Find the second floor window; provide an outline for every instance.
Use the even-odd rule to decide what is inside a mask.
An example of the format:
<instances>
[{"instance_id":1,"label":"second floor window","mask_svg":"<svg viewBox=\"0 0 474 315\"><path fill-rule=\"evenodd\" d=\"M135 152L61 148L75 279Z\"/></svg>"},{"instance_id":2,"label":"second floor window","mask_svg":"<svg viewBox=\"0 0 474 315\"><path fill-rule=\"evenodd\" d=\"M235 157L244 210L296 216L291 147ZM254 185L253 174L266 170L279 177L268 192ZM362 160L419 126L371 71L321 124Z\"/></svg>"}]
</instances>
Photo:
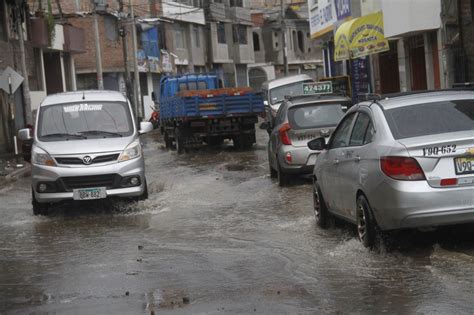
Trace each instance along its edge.
<instances>
[{"instance_id":1,"label":"second floor window","mask_svg":"<svg viewBox=\"0 0 474 315\"><path fill-rule=\"evenodd\" d=\"M254 51L260 51L260 41L259 34L255 32L253 32L253 37Z\"/></svg>"},{"instance_id":2,"label":"second floor window","mask_svg":"<svg viewBox=\"0 0 474 315\"><path fill-rule=\"evenodd\" d=\"M243 45L246 45L247 43L247 27L244 25L233 25L233 42L236 43Z\"/></svg>"},{"instance_id":3,"label":"second floor window","mask_svg":"<svg viewBox=\"0 0 474 315\"><path fill-rule=\"evenodd\" d=\"M220 23L218 24L217 25L217 35L218 43L222 44L226 44L225 28L225 24L221 23Z\"/></svg>"},{"instance_id":4,"label":"second floor window","mask_svg":"<svg viewBox=\"0 0 474 315\"><path fill-rule=\"evenodd\" d=\"M243 0L230 0L230 6L233 7L243 7Z\"/></svg>"},{"instance_id":5,"label":"second floor window","mask_svg":"<svg viewBox=\"0 0 474 315\"><path fill-rule=\"evenodd\" d=\"M182 49L186 49L185 36L184 30L182 26L176 26L174 34L175 48Z\"/></svg>"},{"instance_id":6,"label":"second floor window","mask_svg":"<svg viewBox=\"0 0 474 315\"><path fill-rule=\"evenodd\" d=\"M199 48L201 47L200 34L198 26L193 26L193 30L194 42L196 47Z\"/></svg>"}]
</instances>

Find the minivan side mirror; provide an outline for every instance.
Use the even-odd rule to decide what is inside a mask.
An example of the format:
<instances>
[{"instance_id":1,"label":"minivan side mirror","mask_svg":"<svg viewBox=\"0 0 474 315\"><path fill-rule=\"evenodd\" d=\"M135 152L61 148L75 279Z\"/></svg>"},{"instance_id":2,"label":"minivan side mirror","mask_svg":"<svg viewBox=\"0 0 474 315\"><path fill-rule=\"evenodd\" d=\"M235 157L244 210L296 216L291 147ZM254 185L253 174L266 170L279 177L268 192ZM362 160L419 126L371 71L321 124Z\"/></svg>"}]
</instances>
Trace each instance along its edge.
<instances>
[{"instance_id":1,"label":"minivan side mirror","mask_svg":"<svg viewBox=\"0 0 474 315\"><path fill-rule=\"evenodd\" d=\"M151 97L152 101L156 101L156 96L154 91L151 92Z\"/></svg>"},{"instance_id":2,"label":"minivan side mirror","mask_svg":"<svg viewBox=\"0 0 474 315\"><path fill-rule=\"evenodd\" d=\"M153 124L150 122L146 121L142 121L141 123L140 121L140 128L138 132L140 133L138 134L144 134L152 131L153 129Z\"/></svg>"},{"instance_id":3,"label":"minivan side mirror","mask_svg":"<svg viewBox=\"0 0 474 315\"><path fill-rule=\"evenodd\" d=\"M307 146L308 144L309 149L317 151L321 151L327 149L327 145L324 137L319 137L308 142Z\"/></svg>"},{"instance_id":4,"label":"minivan side mirror","mask_svg":"<svg viewBox=\"0 0 474 315\"><path fill-rule=\"evenodd\" d=\"M20 129L18 132L18 138L22 141L26 141L32 139L31 132L32 131L28 128L23 128L25 129Z\"/></svg>"}]
</instances>

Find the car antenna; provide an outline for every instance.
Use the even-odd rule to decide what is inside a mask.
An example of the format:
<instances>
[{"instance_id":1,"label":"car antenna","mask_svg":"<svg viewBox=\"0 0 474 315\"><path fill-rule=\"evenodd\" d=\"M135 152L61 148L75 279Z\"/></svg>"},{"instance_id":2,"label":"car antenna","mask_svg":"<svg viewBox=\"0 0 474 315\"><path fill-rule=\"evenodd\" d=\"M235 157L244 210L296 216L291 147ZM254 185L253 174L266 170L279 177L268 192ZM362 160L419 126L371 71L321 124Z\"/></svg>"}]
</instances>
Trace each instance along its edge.
<instances>
[{"instance_id":1,"label":"car antenna","mask_svg":"<svg viewBox=\"0 0 474 315\"><path fill-rule=\"evenodd\" d=\"M83 100L85 100L85 91L83 91L82 101Z\"/></svg>"}]
</instances>

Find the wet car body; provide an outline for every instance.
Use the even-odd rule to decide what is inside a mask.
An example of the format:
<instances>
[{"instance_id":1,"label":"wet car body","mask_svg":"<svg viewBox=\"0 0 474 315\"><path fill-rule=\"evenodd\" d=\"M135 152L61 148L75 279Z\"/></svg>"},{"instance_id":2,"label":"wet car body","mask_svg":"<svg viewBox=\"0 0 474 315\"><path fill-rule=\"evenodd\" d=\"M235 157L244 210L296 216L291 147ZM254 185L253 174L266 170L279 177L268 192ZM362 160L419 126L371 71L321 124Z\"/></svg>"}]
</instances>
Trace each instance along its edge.
<instances>
[{"instance_id":1,"label":"wet car body","mask_svg":"<svg viewBox=\"0 0 474 315\"><path fill-rule=\"evenodd\" d=\"M150 122L142 122L138 131L130 105L125 97L121 93L110 91L81 91L56 94L47 97L39 107L32 149L32 193L34 214L46 214L51 203L55 203L67 200L80 200L101 199L112 196L125 197L146 197L148 193L145 175L145 168L139 135L153 129ZM22 138L29 139L29 130L25 129L20 132Z\"/></svg>"},{"instance_id":2,"label":"wet car body","mask_svg":"<svg viewBox=\"0 0 474 315\"><path fill-rule=\"evenodd\" d=\"M273 177L278 177L279 183L282 187L287 183L290 175L305 174L310 174L313 170L314 164L319 151L310 150L307 145L307 142L318 137L329 137L346 110L351 104L351 99L345 96L333 94L319 95L287 97L279 109L275 118L268 145L268 151L270 172Z\"/></svg>"},{"instance_id":3,"label":"wet car body","mask_svg":"<svg viewBox=\"0 0 474 315\"><path fill-rule=\"evenodd\" d=\"M318 157L314 170L315 212L320 225L325 226L324 212L333 214L358 225L361 241L371 234L364 244L370 246L373 240L374 226L381 230L392 230L406 228L416 228L474 222L474 174L472 167L474 148L474 91L456 91L428 92L394 97L358 104L350 109L338 126L326 148ZM315 149L314 142L322 143L322 138L308 144Z\"/></svg>"}]
</instances>

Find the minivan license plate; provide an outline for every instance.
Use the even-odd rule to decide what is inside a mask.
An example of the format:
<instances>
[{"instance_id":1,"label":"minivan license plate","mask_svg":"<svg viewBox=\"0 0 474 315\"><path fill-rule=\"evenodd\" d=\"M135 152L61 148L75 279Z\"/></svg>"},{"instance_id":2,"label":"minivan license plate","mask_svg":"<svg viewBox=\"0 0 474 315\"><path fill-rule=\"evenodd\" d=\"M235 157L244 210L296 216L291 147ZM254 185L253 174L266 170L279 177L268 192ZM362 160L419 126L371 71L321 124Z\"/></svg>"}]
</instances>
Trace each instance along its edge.
<instances>
[{"instance_id":1,"label":"minivan license plate","mask_svg":"<svg viewBox=\"0 0 474 315\"><path fill-rule=\"evenodd\" d=\"M77 189L73 189L73 199L76 200L88 200L101 199L106 198L106 191L105 187L101 187L97 188Z\"/></svg>"},{"instance_id":2,"label":"minivan license plate","mask_svg":"<svg viewBox=\"0 0 474 315\"><path fill-rule=\"evenodd\" d=\"M456 158L454 159L455 167L455 171L457 175L468 174L474 174L474 157L464 157L462 158Z\"/></svg>"}]
</instances>

